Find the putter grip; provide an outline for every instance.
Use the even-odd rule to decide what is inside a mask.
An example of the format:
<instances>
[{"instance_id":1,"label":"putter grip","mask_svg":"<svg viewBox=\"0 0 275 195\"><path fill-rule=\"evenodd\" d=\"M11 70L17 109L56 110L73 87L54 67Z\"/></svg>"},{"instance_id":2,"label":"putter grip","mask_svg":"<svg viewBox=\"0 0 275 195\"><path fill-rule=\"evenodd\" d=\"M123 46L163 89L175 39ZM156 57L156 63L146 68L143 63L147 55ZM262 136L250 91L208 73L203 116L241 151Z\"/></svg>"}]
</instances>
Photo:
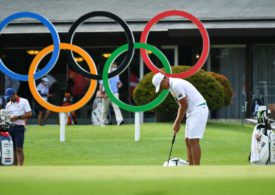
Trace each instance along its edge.
<instances>
[{"instance_id":1,"label":"putter grip","mask_svg":"<svg viewBox=\"0 0 275 195\"><path fill-rule=\"evenodd\" d=\"M174 144L176 136L176 134L173 135L172 144Z\"/></svg>"}]
</instances>

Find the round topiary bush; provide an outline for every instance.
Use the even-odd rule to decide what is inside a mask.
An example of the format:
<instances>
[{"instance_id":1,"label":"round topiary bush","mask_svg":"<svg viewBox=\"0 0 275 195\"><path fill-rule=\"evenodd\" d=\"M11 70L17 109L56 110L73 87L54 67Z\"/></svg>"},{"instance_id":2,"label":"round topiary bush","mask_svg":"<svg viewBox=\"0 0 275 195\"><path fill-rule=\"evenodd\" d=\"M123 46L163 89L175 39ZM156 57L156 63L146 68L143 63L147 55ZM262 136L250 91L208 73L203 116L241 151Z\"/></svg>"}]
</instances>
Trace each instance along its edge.
<instances>
[{"instance_id":1,"label":"round topiary bush","mask_svg":"<svg viewBox=\"0 0 275 195\"><path fill-rule=\"evenodd\" d=\"M224 92L223 88L219 82L212 76L208 72L201 70L194 75L186 79L188 81L192 83L200 92L206 100L208 105L209 109L214 110L221 109L224 105ZM155 94L155 89L152 83L152 78L154 74L151 72L146 74L134 90L133 97L134 100L137 105L142 105L147 103L153 100L159 93ZM170 93L161 105L152 110L155 112L176 113L178 106L176 102ZM172 72L177 73L185 71L189 69L189 66L172 66Z\"/></svg>"},{"instance_id":2,"label":"round topiary bush","mask_svg":"<svg viewBox=\"0 0 275 195\"><path fill-rule=\"evenodd\" d=\"M224 99L224 106L227 106L231 104L233 96L233 90L231 85L228 79L223 75L217 73L211 72L208 73L210 74L223 86L224 94L225 94Z\"/></svg>"}]
</instances>

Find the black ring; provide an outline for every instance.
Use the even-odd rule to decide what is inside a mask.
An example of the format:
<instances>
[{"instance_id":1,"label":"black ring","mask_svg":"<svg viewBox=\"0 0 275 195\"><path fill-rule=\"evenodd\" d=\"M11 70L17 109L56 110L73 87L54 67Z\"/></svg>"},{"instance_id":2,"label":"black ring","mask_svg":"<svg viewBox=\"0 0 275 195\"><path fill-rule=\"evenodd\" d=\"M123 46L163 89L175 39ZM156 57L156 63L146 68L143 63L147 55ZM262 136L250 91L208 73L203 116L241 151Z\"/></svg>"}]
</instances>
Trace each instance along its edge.
<instances>
[{"instance_id":1,"label":"black ring","mask_svg":"<svg viewBox=\"0 0 275 195\"><path fill-rule=\"evenodd\" d=\"M77 28L80 25L86 20L92 17L103 16L112 19L122 26L125 32L128 44L128 50L123 60L116 70L108 74L109 79L110 78L120 74L125 71L125 70L130 64L134 55L135 50L134 47L134 38L133 34L128 25L125 21L116 15L112 13L104 11L94 11L96 12L91 12L84 15L77 19L73 24L69 30L68 35L68 42L72 44L74 35ZM98 80L102 80L102 74L94 75L82 68L74 59L73 52L71 51L66 51L69 64L71 68L87 78Z\"/></svg>"}]
</instances>

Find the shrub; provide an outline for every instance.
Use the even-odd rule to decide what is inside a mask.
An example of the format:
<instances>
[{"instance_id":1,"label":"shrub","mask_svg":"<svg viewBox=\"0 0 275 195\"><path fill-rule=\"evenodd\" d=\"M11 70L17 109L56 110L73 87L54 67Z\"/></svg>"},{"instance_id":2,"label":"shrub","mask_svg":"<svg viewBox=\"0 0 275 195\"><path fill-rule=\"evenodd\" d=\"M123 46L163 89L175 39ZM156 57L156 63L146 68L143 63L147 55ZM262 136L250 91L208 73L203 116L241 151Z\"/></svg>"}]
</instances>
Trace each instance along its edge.
<instances>
[{"instance_id":1,"label":"shrub","mask_svg":"<svg viewBox=\"0 0 275 195\"><path fill-rule=\"evenodd\" d=\"M212 76L208 72L201 70L194 75L186 79L188 81L192 83L200 92L206 100L209 108L212 110L216 110L222 108L224 105L224 92L222 87L220 83ZM141 81L137 86L134 91L133 98L137 105L142 105L147 103L153 100L159 93L155 94L155 89L152 83L152 78L154 74L151 72L146 74ZM176 102L173 97L169 94L162 104L151 111L158 112L176 112L178 106ZM172 73L177 73L185 71L189 69L189 66L172 66Z\"/></svg>"},{"instance_id":2,"label":"shrub","mask_svg":"<svg viewBox=\"0 0 275 195\"><path fill-rule=\"evenodd\" d=\"M211 72L208 73L210 74L223 86L224 94L225 94L224 97L224 106L227 106L231 104L233 96L233 90L229 81L225 76L217 73Z\"/></svg>"}]
</instances>

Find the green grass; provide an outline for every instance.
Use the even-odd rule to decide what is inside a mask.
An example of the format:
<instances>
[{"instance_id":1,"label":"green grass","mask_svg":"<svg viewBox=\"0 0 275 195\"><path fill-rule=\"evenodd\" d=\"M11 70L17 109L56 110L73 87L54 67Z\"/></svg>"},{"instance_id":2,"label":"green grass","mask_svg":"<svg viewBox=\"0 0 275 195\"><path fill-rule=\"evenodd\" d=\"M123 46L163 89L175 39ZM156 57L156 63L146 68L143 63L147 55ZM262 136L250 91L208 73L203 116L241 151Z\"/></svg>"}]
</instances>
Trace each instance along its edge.
<instances>
[{"instance_id":1,"label":"green grass","mask_svg":"<svg viewBox=\"0 0 275 195\"><path fill-rule=\"evenodd\" d=\"M37 194L69 194L73 195L78 194L111 194L115 195L126 194L162 195L169 194L224 194L228 195L237 194L264 194L262 193L272 194L274 183L274 179L275 167L260 167L238 166L216 166L186 167L166 168L158 166L33 166L21 168L10 168L0 169L0 178L1 194L18 194L22 195Z\"/></svg>"},{"instance_id":2,"label":"green grass","mask_svg":"<svg viewBox=\"0 0 275 195\"><path fill-rule=\"evenodd\" d=\"M201 144L203 150L202 167L162 167L162 163L167 160L169 150L171 145L172 131L172 124L145 124L141 126L141 142L134 142L134 125L116 126L109 126L105 128L93 126L68 126L66 130L66 143L59 142L59 126L29 126L26 134L25 151L25 167L0 167L0 194L18 194L22 195L37 194L111 194L115 195L126 194L144 195L189 194L255 194L264 193L273 194L273 187L275 180L275 166L250 166L247 159L250 148L251 134L254 127L228 124L209 123ZM184 132L181 131L176 140L172 156L186 159L185 145L183 139Z\"/></svg>"},{"instance_id":3,"label":"green grass","mask_svg":"<svg viewBox=\"0 0 275 195\"><path fill-rule=\"evenodd\" d=\"M141 128L141 142L134 142L134 125L125 125L120 127L114 126L108 126L104 128L96 126L70 126L66 127L66 142L62 144L59 140L59 130L58 126L45 126L41 127L35 126L29 126L26 136L25 148L26 158L25 164L28 165L161 165L168 157L168 153L170 149L172 136L172 124L166 123L160 124L144 124ZM244 126L229 124L222 124L210 123L201 142L203 152L201 164L206 165L248 165L247 159L250 148L251 133L253 128L252 126ZM172 156L186 159L186 149L184 141L184 131L180 131L177 137L174 147Z\"/></svg>"}]
</instances>

